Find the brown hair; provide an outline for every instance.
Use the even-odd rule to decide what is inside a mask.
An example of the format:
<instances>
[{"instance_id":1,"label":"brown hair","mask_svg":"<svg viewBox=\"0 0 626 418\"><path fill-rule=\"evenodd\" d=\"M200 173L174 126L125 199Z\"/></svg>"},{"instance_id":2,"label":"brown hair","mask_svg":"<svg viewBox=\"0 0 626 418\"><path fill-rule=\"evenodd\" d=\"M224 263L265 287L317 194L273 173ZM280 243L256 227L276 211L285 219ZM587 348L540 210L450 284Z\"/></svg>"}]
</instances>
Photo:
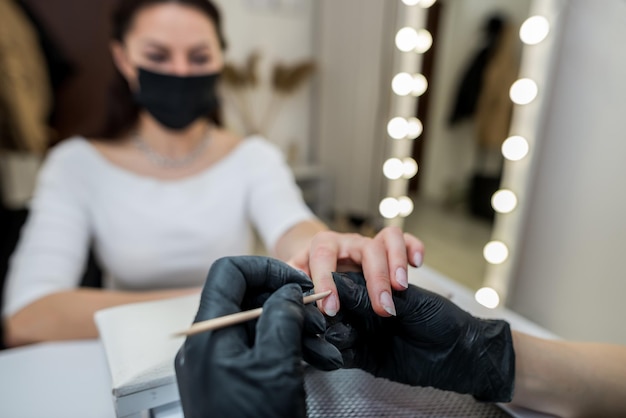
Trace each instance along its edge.
<instances>
[{"instance_id":1,"label":"brown hair","mask_svg":"<svg viewBox=\"0 0 626 418\"><path fill-rule=\"evenodd\" d=\"M109 88L105 123L99 137L107 139L115 139L127 133L136 124L140 108L135 102L131 91L126 80L116 67L114 76ZM151 5L163 3L177 3L195 8L209 17L215 26L222 49L226 49L226 42L223 35L220 12L210 0L120 0L113 14L112 21L112 38L117 41L122 42L132 24L135 17L141 9ZM218 126L222 126L221 109L219 108L207 115L210 120Z\"/></svg>"}]
</instances>

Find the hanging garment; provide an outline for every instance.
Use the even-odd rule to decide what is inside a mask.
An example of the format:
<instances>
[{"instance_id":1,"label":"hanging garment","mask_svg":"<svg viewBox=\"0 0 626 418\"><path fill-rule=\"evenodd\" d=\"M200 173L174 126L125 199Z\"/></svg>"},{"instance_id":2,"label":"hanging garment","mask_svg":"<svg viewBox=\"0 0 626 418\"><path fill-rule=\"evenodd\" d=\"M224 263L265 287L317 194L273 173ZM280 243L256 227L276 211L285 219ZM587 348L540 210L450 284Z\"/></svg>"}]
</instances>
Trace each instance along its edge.
<instances>
[{"instance_id":1,"label":"hanging garment","mask_svg":"<svg viewBox=\"0 0 626 418\"><path fill-rule=\"evenodd\" d=\"M502 27L504 23L504 18L494 14L487 22L484 28L485 34L485 40L483 45L471 60L463 73L459 83L453 107L449 119L449 124L453 125L466 119L474 116L483 85L483 75L493 55L494 50L497 46Z\"/></svg>"},{"instance_id":2,"label":"hanging garment","mask_svg":"<svg viewBox=\"0 0 626 418\"><path fill-rule=\"evenodd\" d=\"M28 19L13 0L0 0L0 150L12 150L42 153L47 147L49 132L47 121L51 104L51 92L46 62L39 45L36 33Z\"/></svg>"},{"instance_id":3,"label":"hanging garment","mask_svg":"<svg viewBox=\"0 0 626 418\"><path fill-rule=\"evenodd\" d=\"M490 60L485 68L482 80L482 85L475 112L476 128L476 140L481 148L491 150L499 149L509 133L513 104L509 96L509 91L517 76L519 66L518 51L519 44L515 28L510 23L504 23L498 40L495 46Z\"/></svg>"}]
</instances>

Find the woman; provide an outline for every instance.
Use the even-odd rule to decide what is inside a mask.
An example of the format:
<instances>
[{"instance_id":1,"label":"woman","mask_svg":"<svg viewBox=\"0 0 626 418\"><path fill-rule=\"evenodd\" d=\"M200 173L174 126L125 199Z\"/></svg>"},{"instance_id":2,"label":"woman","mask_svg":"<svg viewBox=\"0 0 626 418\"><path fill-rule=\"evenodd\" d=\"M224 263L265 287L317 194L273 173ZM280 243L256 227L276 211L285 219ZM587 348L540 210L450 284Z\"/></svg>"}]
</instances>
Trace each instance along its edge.
<instances>
[{"instance_id":1,"label":"woman","mask_svg":"<svg viewBox=\"0 0 626 418\"><path fill-rule=\"evenodd\" d=\"M219 127L215 86L223 64L223 40L219 13L208 0L122 0L114 17L112 51L117 68L125 81L123 93L112 108L107 138L72 138L54 148L45 162L29 219L11 264L5 301L6 343L11 346L49 340L91 338L98 335L92 317L96 310L120 304L172 297L198 291L212 262L222 256L249 253L252 239L248 224L252 223L275 256L309 273L317 291L334 290L320 305L323 311L332 316L340 309L331 273L343 264L360 266L367 278L374 311L383 316L395 315L391 291L407 288L407 262L420 266L424 250L420 241L396 228L385 228L374 238L331 232L308 211L278 150L259 136L244 139ZM106 290L77 288L90 242L108 276Z\"/></svg>"}]
</instances>

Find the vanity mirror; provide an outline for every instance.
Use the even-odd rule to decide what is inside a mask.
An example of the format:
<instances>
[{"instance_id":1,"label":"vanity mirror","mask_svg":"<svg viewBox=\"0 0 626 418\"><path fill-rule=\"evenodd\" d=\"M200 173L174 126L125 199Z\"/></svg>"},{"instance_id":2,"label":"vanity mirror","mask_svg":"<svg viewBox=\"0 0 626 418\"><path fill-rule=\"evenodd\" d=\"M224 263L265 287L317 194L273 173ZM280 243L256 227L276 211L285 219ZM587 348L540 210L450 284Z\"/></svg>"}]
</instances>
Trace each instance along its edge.
<instances>
[{"instance_id":1,"label":"vanity mirror","mask_svg":"<svg viewBox=\"0 0 626 418\"><path fill-rule=\"evenodd\" d=\"M476 290L477 300L492 308L506 299L516 260L516 251L527 202L525 198L532 179L536 133L541 122L543 93L547 86L555 40L558 35L558 20L562 7L562 1L468 1L442 0L428 11L436 14L435 19L427 19L434 38L432 64L423 66L430 83L430 95L419 101L417 115L423 115L424 132L413 150L413 157L419 162L420 174L409 185L410 197L415 200L413 213L404 219L404 228L423 238L427 249L427 263L432 267Z\"/></svg>"},{"instance_id":2,"label":"vanity mirror","mask_svg":"<svg viewBox=\"0 0 626 418\"><path fill-rule=\"evenodd\" d=\"M225 13L227 36L232 40L228 55L233 62L241 63L252 50L258 50L268 61L260 63L259 74L267 76L271 63L279 59L289 64L306 58L315 63L316 72L311 82L297 93L276 119L275 128L267 135L287 152L295 146L298 151L295 164L321 166L328 181L331 211L336 215L380 225L384 223L399 225L425 240L427 265L476 290L486 285L504 301L516 255L517 236L525 213L525 193L533 167L534 134L540 121L542 101L561 2L557 0L398 0L381 2L377 0L300 0L248 1L220 1ZM486 128L471 112L451 123L453 115L468 97L466 89L478 99L468 74L500 25L499 39L507 39L508 49L498 66L504 70L491 75L499 86L499 102ZM477 124L490 132L490 140L476 139ZM523 78L512 91L521 91L523 98L510 97L512 83ZM503 114L506 121L494 124L495 114ZM520 155L520 146L528 148L525 156ZM525 32L535 39L519 39ZM498 213L492 209L492 196L498 208Z\"/></svg>"}]
</instances>

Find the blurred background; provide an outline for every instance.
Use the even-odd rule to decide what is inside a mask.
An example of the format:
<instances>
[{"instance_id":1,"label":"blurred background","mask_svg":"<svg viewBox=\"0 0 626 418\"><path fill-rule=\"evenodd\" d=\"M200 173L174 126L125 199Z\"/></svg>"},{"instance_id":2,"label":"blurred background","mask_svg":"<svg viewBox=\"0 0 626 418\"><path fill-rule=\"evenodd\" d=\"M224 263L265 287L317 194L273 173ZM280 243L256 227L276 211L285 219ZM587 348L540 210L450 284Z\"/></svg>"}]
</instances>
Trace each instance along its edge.
<instances>
[{"instance_id":1,"label":"blurred background","mask_svg":"<svg viewBox=\"0 0 626 418\"><path fill-rule=\"evenodd\" d=\"M307 200L316 213L335 229L371 235L390 220L381 214L380 202L389 194L389 177L382 169L393 154L388 127L394 105L393 82L398 70L395 40L403 14L412 7L422 8L416 26L429 32L433 40L410 73L423 76L420 92L413 92L411 116L419 121L419 129L408 139L405 156L417 163L418 170L402 186L413 204L400 221L404 229L420 237L426 245L425 264L474 290L490 283L504 283L503 303L563 337L626 343L626 331L620 323L625 314L622 254L626 240L626 194L619 185L626 176L622 115L626 109L626 51L617 42L625 36L626 1L550 0L550 50L529 60L519 36L521 24L534 14L542 0L388 0L220 0L228 43L227 70L222 80L223 105L227 125L243 135L260 132L283 149ZM96 136L103 122L105 98L113 67L108 48L109 14L116 0L0 0L0 185L2 193L2 254L0 272L2 276L25 217L39 164L48 148L73 135ZM515 122L519 108L508 98L512 83L534 71L541 71L535 113ZM503 142L521 127L532 133L531 159L515 171L501 154ZM515 190L520 201L517 214L495 213L491 196L504 185ZM498 262L507 268L493 271L484 254L485 245L495 238L509 244L509 258ZM516 216L515 228L502 228L503 222Z\"/></svg>"}]
</instances>

